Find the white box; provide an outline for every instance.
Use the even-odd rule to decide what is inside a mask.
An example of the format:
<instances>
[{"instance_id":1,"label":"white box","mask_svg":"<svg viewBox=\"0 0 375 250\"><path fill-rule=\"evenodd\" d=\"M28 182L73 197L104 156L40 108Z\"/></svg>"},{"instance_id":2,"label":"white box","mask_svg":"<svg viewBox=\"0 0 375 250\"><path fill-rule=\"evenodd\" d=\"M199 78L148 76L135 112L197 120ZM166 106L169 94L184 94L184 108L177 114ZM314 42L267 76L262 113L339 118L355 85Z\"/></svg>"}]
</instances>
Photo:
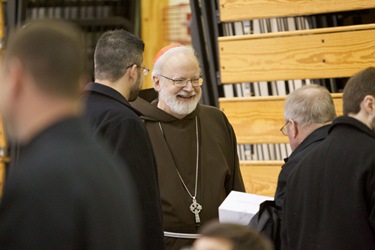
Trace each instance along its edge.
<instances>
[{"instance_id":1,"label":"white box","mask_svg":"<svg viewBox=\"0 0 375 250\"><path fill-rule=\"evenodd\" d=\"M258 195L242 192L235 191L231 191L231 192L222 203L219 207L219 221L222 223L234 223L244 225L248 225L251 219L259 210L259 206L263 201L268 200L273 200L273 197L264 196Z\"/></svg>"}]
</instances>

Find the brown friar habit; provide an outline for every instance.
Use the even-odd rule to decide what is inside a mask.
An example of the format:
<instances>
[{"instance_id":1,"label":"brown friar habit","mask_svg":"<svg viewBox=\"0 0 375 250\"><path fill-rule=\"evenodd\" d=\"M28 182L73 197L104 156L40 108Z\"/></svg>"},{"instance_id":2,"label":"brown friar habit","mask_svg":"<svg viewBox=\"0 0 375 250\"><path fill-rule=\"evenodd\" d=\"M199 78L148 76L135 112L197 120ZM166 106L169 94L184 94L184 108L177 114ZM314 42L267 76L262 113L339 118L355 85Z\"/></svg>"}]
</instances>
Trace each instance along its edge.
<instances>
[{"instance_id":1,"label":"brown friar habit","mask_svg":"<svg viewBox=\"0 0 375 250\"><path fill-rule=\"evenodd\" d=\"M199 145L199 160L197 194L197 202L203 206L200 214L201 226L210 220L218 218L218 207L232 190L245 191L243 182L239 167L239 162L236 149L236 138L232 127L223 112L214 107L199 104L193 112L182 119L175 118L157 107L157 101L149 102L139 97L132 105L144 114L143 119L151 140L157 163L164 224L164 231L195 234L199 227L196 223L194 214L189 210L192 200L182 183L176 170L177 168L190 193L194 196L195 188L197 143L196 138L196 116L198 123ZM191 244L193 240L165 237L166 249L179 249L183 246Z\"/></svg>"}]
</instances>

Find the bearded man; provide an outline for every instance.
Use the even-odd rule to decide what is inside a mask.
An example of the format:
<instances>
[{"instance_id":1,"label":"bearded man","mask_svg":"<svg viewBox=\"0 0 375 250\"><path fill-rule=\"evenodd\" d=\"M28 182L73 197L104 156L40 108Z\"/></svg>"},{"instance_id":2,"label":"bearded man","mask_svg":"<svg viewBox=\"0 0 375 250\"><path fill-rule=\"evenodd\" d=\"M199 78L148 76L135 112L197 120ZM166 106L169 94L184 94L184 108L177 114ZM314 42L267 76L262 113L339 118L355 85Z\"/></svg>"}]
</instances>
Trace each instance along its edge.
<instances>
[{"instance_id":1,"label":"bearded man","mask_svg":"<svg viewBox=\"0 0 375 250\"><path fill-rule=\"evenodd\" d=\"M187 46L173 45L162 49L156 56L152 73L153 86L158 93L158 99L149 101L139 98L132 105L145 115L142 118L148 131L154 151L157 163L160 191L162 206L166 249L180 249L185 246L191 245L200 226L213 219L218 218L218 207L232 190L245 191L239 167L239 162L236 149L236 138L233 129L223 112L216 108L200 104L202 79L198 60L193 49Z\"/></svg>"}]
</instances>

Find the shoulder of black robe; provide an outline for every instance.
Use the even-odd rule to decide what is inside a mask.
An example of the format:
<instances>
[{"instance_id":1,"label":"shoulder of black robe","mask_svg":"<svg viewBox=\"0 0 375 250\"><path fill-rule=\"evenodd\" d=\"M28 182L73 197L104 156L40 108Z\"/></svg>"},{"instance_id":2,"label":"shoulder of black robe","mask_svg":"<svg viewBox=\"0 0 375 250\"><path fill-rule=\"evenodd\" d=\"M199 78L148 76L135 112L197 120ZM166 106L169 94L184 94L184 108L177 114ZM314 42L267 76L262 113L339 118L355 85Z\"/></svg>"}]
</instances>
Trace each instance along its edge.
<instances>
[{"instance_id":1,"label":"shoulder of black robe","mask_svg":"<svg viewBox=\"0 0 375 250\"><path fill-rule=\"evenodd\" d=\"M144 250L152 248L163 249L164 244L163 237L163 224L158 180L156 163L152 146L147 131L139 117L141 113L130 105L128 101L117 91L107 86L97 83L91 83L86 86L84 94L85 108L84 116L88 119L95 134L100 136L111 147L113 155L122 159L125 164L123 166L129 169L136 183L140 199L142 217Z\"/></svg>"},{"instance_id":2,"label":"shoulder of black robe","mask_svg":"<svg viewBox=\"0 0 375 250\"><path fill-rule=\"evenodd\" d=\"M89 129L80 119L70 118L58 122L48 127L20 149L17 165L13 167L9 173L0 207L0 244L2 249L59 249L63 247L69 249L124 249L129 248L139 249L139 222L138 205L135 199L135 187L129 173L124 171L116 160L111 157L108 150L90 136Z\"/></svg>"}]
</instances>

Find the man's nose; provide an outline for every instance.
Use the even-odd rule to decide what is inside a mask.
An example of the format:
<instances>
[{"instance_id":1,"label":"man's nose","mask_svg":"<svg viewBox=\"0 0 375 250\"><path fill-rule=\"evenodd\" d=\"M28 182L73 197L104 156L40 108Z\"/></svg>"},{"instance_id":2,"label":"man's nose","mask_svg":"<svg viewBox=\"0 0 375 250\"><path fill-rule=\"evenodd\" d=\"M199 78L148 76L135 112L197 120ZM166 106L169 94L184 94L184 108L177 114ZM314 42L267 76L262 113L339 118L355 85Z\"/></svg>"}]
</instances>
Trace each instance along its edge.
<instances>
[{"instance_id":1,"label":"man's nose","mask_svg":"<svg viewBox=\"0 0 375 250\"><path fill-rule=\"evenodd\" d=\"M192 84L192 80L186 80L186 85L183 89L187 91L190 91L195 90Z\"/></svg>"}]
</instances>

